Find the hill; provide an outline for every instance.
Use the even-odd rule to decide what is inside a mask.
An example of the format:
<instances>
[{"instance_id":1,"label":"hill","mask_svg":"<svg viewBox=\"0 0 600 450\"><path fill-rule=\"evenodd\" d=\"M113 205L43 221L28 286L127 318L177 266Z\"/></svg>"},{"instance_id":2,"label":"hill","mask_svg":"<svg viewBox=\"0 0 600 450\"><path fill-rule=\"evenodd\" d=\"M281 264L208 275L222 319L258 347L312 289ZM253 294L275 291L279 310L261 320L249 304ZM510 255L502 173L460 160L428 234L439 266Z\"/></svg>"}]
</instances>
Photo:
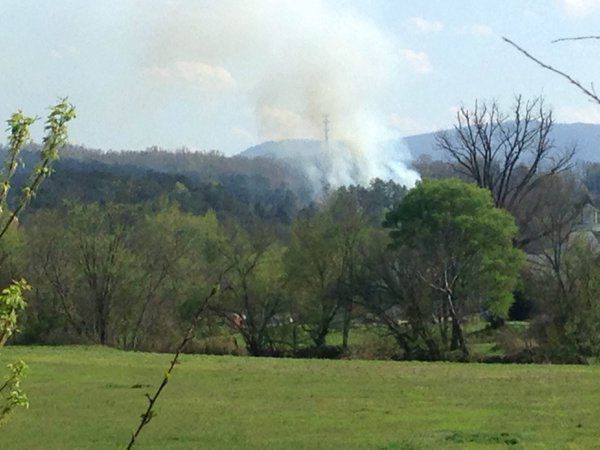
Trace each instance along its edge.
<instances>
[{"instance_id":1,"label":"hill","mask_svg":"<svg viewBox=\"0 0 600 450\"><path fill-rule=\"evenodd\" d=\"M386 153L377 160L345 158L353 151L342 142L331 143L328 155L321 141L304 139L262 143L234 156L226 156L217 152L170 151L154 148L143 151L104 152L77 146L69 146L62 151L54 172L34 201L31 209L55 206L66 200L89 202L103 201L133 203L155 201L166 196L180 202L186 211L202 213L211 208L222 214L235 216L244 223L250 223L253 217L279 223L289 223L300 209L310 204L319 194L322 187L332 180L331 185L366 182L357 176L370 164L386 169L378 173L368 172L369 180L375 176L388 179L387 175L402 167L409 150L414 159L422 155L429 155L435 159L441 156L435 147L435 133L426 133L388 142ZM584 124L556 124L553 137L558 147L578 145L577 159L581 161L600 162L600 125ZM32 144L23 154L25 169L18 172L14 185L24 182L26 170L35 164L39 147ZM184 195L180 192L182 187L189 193ZM19 191L14 189L11 195L16 195Z\"/></svg>"},{"instance_id":2,"label":"hill","mask_svg":"<svg viewBox=\"0 0 600 450\"><path fill-rule=\"evenodd\" d=\"M373 179L392 180L400 185L412 186L419 177L417 173L408 167L410 155L404 143L400 140L393 140L376 143L369 142L361 144L338 140L331 140L326 144L319 140L303 139L265 142L241 152L240 156L252 159L260 157L280 161L288 167L293 168L303 173L311 186L314 197L319 197L329 186L334 188L345 185L368 185Z\"/></svg>"},{"instance_id":3,"label":"hill","mask_svg":"<svg viewBox=\"0 0 600 450\"><path fill-rule=\"evenodd\" d=\"M576 159L580 161L600 162L600 124L572 123L574 124L555 124L552 136L558 148L570 147L577 145ZM287 159L296 159L301 156L314 158L318 157L321 148L319 140L288 140L277 142L270 141L251 147L240 153L240 155L249 158L254 158L258 156L273 157ZM408 136L398 140L396 144L400 149L403 143L408 149L413 159L417 159L424 154L436 159L443 157L436 148L435 141L435 132Z\"/></svg>"},{"instance_id":4,"label":"hill","mask_svg":"<svg viewBox=\"0 0 600 450\"><path fill-rule=\"evenodd\" d=\"M596 162L600 162L600 125L596 124L572 123L574 124L555 124L552 134L552 138L555 144L558 148L569 148L576 144L577 148L576 159L579 161ZM435 132L404 137L404 142L408 147L412 156L416 159L422 155L428 155L435 159L442 157L435 144Z\"/></svg>"},{"instance_id":5,"label":"hill","mask_svg":"<svg viewBox=\"0 0 600 450\"><path fill-rule=\"evenodd\" d=\"M209 208L224 216L235 216L241 223L248 224L255 219L284 224L291 222L298 210L311 201L303 176L296 170L270 158L259 158L251 159L238 156L230 157L214 152L209 153L152 149L140 152L105 152L69 145L61 153L61 157L54 167L54 173L44 184L28 209L26 215L40 208L54 208L66 202L108 202L133 204L158 202L165 198L177 201L185 211L203 215ZM31 145L22 154L23 165L19 169L14 179L15 189L11 190L9 201L12 205L21 191L18 187L25 182L28 172L37 162L39 155L39 146ZM6 148L0 147L0 157Z\"/></svg>"},{"instance_id":6,"label":"hill","mask_svg":"<svg viewBox=\"0 0 600 450\"><path fill-rule=\"evenodd\" d=\"M322 142L314 139L291 139L280 141L268 141L249 148L239 154L244 158L268 157L293 158L304 157L310 158L317 157L322 153Z\"/></svg>"}]
</instances>

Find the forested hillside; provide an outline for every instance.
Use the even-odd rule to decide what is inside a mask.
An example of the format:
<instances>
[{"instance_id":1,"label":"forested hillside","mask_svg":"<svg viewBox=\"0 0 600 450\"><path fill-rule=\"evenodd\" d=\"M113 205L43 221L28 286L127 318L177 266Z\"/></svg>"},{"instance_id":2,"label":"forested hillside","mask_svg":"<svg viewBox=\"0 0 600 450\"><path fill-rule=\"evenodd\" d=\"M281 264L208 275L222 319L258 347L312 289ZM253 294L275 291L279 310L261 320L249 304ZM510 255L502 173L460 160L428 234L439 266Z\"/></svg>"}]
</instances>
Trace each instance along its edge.
<instances>
[{"instance_id":1,"label":"forested hillside","mask_svg":"<svg viewBox=\"0 0 600 450\"><path fill-rule=\"evenodd\" d=\"M174 200L186 211L202 214L211 209L222 215L234 216L246 224L258 219L270 222L289 224L300 209L307 206L313 200L310 189L301 173L292 167L267 158L250 159L241 157L227 157L216 152L207 153L184 151L170 151L155 149L139 152L103 152L79 147L67 146L54 167L54 174L43 186L31 205L30 212L40 208L56 207L66 202L140 203L157 202L162 199ZM32 167L36 160L39 147L31 145L22 152L23 164L14 177L17 186L26 181L27 167ZM19 189L13 191L9 200L14 201ZM1 148L0 154L5 154L6 148Z\"/></svg>"}]
</instances>

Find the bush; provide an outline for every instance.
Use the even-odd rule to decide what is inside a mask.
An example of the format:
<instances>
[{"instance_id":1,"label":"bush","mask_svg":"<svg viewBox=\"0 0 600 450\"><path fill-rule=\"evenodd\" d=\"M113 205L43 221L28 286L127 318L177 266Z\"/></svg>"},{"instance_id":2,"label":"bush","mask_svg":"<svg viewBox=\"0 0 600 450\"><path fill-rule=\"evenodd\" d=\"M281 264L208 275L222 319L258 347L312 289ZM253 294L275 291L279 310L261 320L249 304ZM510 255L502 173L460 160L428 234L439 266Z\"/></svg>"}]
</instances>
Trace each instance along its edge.
<instances>
[{"instance_id":1,"label":"bush","mask_svg":"<svg viewBox=\"0 0 600 450\"><path fill-rule=\"evenodd\" d=\"M402 359L398 349L398 345L394 338L389 334L377 333L365 333L359 344L352 345L350 349L350 357L354 359L381 360Z\"/></svg>"},{"instance_id":2,"label":"bush","mask_svg":"<svg viewBox=\"0 0 600 450\"><path fill-rule=\"evenodd\" d=\"M218 335L192 340L186 345L185 352L188 353L214 355L246 355L247 353L243 345L239 345L236 338L230 335Z\"/></svg>"}]
</instances>

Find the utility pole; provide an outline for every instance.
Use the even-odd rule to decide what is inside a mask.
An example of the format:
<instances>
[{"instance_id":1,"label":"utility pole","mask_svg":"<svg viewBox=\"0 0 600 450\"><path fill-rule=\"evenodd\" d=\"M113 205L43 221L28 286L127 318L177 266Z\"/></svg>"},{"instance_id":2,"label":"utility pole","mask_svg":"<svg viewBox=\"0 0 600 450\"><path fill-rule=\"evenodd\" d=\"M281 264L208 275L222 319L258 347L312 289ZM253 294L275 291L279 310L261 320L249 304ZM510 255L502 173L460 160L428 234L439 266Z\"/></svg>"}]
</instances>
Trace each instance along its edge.
<instances>
[{"instance_id":1,"label":"utility pole","mask_svg":"<svg viewBox=\"0 0 600 450\"><path fill-rule=\"evenodd\" d=\"M324 115L323 117L324 135L324 141L327 145L329 141L329 117L328 115Z\"/></svg>"}]
</instances>

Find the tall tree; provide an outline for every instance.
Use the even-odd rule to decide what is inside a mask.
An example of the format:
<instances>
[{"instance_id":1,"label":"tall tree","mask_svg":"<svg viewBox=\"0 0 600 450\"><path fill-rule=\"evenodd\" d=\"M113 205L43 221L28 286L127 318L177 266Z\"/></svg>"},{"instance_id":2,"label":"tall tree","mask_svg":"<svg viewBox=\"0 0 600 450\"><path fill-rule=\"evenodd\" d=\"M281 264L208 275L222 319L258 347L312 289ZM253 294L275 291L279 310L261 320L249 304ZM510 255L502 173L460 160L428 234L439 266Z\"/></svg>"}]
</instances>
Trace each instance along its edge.
<instances>
[{"instance_id":1,"label":"tall tree","mask_svg":"<svg viewBox=\"0 0 600 450\"><path fill-rule=\"evenodd\" d=\"M421 282L439 294L442 310L447 312L452 328L451 350L458 349L466 356L468 351L462 327L462 320L466 314L484 308L499 316L505 316L512 301L512 290L515 285L522 258L522 253L511 245L517 231L513 218L505 211L495 207L489 191L455 179L440 180L425 180L412 189L398 207L387 215L386 221L394 247L405 249L418 264L416 273Z\"/></svg>"},{"instance_id":2,"label":"tall tree","mask_svg":"<svg viewBox=\"0 0 600 450\"><path fill-rule=\"evenodd\" d=\"M337 314L342 311L343 346L347 347L348 335L354 298L353 284L360 255L358 251L360 242L365 236L365 232L368 222L368 215L361 208L358 189L346 189L342 188L331 195L323 209L309 217L297 219L292 228L292 238L285 258L287 275L291 292L298 305L298 319L309 335L316 347L324 346L332 323Z\"/></svg>"},{"instance_id":3,"label":"tall tree","mask_svg":"<svg viewBox=\"0 0 600 450\"><path fill-rule=\"evenodd\" d=\"M575 149L561 150L555 148L551 135L554 123L552 112L545 108L542 98L525 101L518 95L510 113L502 112L497 102L481 103L477 101L472 109L461 107L457 113L457 122L453 131L439 133L436 137L437 146L447 153L456 171L491 192L496 207L506 209L515 215L522 230L527 227L527 222L520 219L515 213L518 207L540 184L544 179L567 170L571 168ZM528 242L519 242L522 246Z\"/></svg>"},{"instance_id":4,"label":"tall tree","mask_svg":"<svg viewBox=\"0 0 600 450\"><path fill-rule=\"evenodd\" d=\"M530 330L538 345L540 353L551 361L568 362L580 362L590 358L600 358L600 306L598 299L600 292L600 262L596 239L588 239L584 233L577 233L572 235L568 242L548 253L542 258L532 261L533 265L528 272L528 292L543 313L534 319Z\"/></svg>"},{"instance_id":5,"label":"tall tree","mask_svg":"<svg viewBox=\"0 0 600 450\"><path fill-rule=\"evenodd\" d=\"M200 290L210 289L215 283L213 262L216 258L214 249L220 238L219 222L214 212L210 211L203 215L194 215L180 211L178 206L171 204L163 204L157 212L147 212L133 232L130 242L131 251L136 255L141 281L130 299L131 308L123 316L123 346L127 348L163 348L172 340L168 337L170 327L179 332L178 326L169 327L167 322L177 322L175 313L179 307L187 308L196 306L193 299ZM187 304L191 300L192 305Z\"/></svg>"},{"instance_id":6,"label":"tall tree","mask_svg":"<svg viewBox=\"0 0 600 450\"><path fill-rule=\"evenodd\" d=\"M448 323L444 305L439 304L440 295L423 282L419 275L427 270L429 261L420 254L405 247L391 247L391 240L384 229L372 229L368 240L362 243L360 251L363 256L362 263L358 269L356 284L357 302L373 315L387 330L397 343L404 359L437 360L443 358L443 353L448 346ZM438 330L433 318L437 320Z\"/></svg>"},{"instance_id":7,"label":"tall tree","mask_svg":"<svg viewBox=\"0 0 600 450\"><path fill-rule=\"evenodd\" d=\"M40 288L46 288L62 307L62 311L74 329L85 339L105 345L114 343L113 321L118 297L123 296L131 301L129 289L138 285L141 280L135 256L128 247L128 240L137 217L131 209L123 206L91 204L71 206L67 211L54 211L41 215L33 224L30 243L37 246L33 258L38 264ZM52 220L55 225L49 228L43 218Z\"/></svg>"},{"instance_id":8,"label":"tall tree","mask_svg":"<svg viewBox=\"0 0 600 450\"><path fill-rule=\"evenodd\" d=\"M284 278L282 258L285 249L268 235L251 235L236 224L232 224L225 232L219 248L221 259L215 264L223 275L221 282L223 289L220 300L210 306L211 311L218 316L236 333L241 335L245 343L246 349L250 355L259 356L272 355L278 352L274 337L276 317L285 311Z\"/></svg>"}]
</instances>

